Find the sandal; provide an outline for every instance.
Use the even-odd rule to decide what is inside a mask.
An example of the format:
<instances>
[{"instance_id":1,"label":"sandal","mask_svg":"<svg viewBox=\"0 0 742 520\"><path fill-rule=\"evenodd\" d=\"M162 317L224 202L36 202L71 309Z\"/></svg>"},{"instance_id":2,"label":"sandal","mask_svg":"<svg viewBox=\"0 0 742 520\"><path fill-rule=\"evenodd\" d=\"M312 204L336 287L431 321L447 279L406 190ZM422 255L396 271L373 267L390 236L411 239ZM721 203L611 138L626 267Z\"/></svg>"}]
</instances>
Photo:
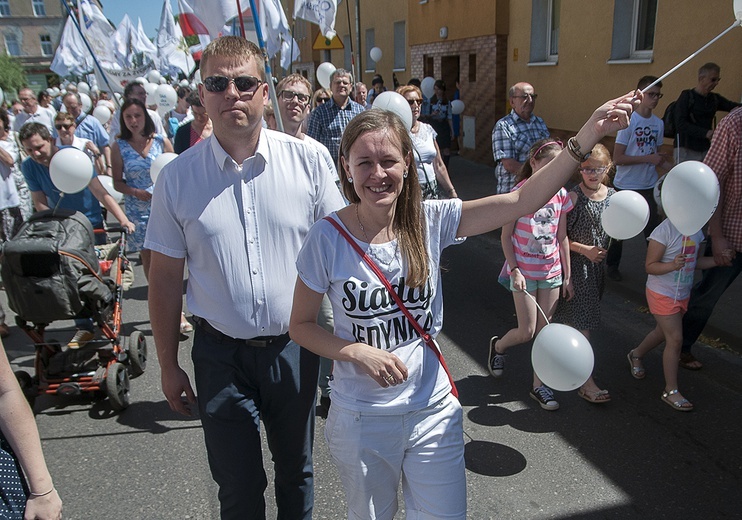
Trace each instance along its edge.
<instances>
[{"instance_id":1,"label":"sandal","mask_svg":"<svg viewBox=\"0 0 742 520\"><path fill-rule=\"evenodd\" d=\"M695 371L700 370L703 366L700 361L695 358L692 353L688 352L684 352L680 354L679 366L686 369Z\"/></svg>"},{"instance_id":2,"label":"sandal","mask_svg":"<svg viewBox=\"0 0 742 520\"><path fill-rule=\"evenodd\" d=\"M636 367L635 362L641 363L642 358L633 355L633 350L627 354L627 358L630 364L631 371L631 375L636 379L643 379L645 376L645 371L644 367L640 365Z\"/></svg>"},{"instance_id":3,"label":"sandal","mask_svg":"<svg viewBox=\"0 0 742 520\"><path fill-rule=\"evenodd\" d=\"M688 412L693 410L694 408L693 404L689 401L681 396L681 398L677 401L672 401L669 396L676 395L680 395L678 389L674 389L674 390L663 392L661 399L675 410L683 412Z\"/></svg>"},{"instance_id":4,"label":"sandal","mask_svg":"<svg viewBox=\"0 0 742 520\"><path fill-rule=\"evenodd\" d=\"M607 390L587 391L582 388L580 388L577 393L578 396L593 404L600 404L610 402L611 398L609 393Z\"/></svg>"}]
</instances>

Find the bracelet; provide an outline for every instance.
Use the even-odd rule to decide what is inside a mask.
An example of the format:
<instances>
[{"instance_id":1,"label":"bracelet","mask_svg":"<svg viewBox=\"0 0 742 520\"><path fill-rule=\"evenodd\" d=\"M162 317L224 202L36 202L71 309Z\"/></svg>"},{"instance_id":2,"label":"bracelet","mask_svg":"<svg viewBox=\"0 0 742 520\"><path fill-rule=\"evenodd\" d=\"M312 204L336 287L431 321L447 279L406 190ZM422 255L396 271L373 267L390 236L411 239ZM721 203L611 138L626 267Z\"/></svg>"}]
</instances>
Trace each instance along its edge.
<instances>
[{"instance_id":1,"label":"bracelet","mask_svg":"<svg viewBox=\"0 0 742 520\"><path fill-rule=\"evenodd\" d=\"M112 164L111 166L110 164L106 166L106 169L112 169Z\"/></svg>"},{"instance_id":2,"label":"bracelet","mask_svg":"<svg viewBox=\"0 0 742 520\"><path fill-rule=\"evenodd\" d=\"M42 497L50 494L55 491L55 487L52 487L51 489L47 491L42 493L38 493L30 492L30 496L35 497Z\"/></svg>"}]
</instances>

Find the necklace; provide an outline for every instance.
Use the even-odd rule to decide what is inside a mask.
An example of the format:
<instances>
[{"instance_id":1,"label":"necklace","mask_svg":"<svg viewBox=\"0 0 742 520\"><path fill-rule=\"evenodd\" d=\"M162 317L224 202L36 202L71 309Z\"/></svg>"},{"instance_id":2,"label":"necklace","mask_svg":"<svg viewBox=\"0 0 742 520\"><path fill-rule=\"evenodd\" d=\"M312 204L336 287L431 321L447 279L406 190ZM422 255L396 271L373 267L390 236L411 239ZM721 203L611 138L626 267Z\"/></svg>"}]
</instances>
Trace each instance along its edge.
<instances>
[{"instance_id":1,"label":"necklace","mask_svg":"<svg viewBox=\"0 0 742 520\"><path fill-rule=\"evenodd\" d=\"M365 239L369 246L367 253L377 261L377 263L382 264L385 268L391 272L393 269L393 263L397 256L399 243L395 238L394 243L394 247L393 252L388 246L388 244L372 244L361 221L359 213L358 204L355 205L357 221Z\"/></svg>"},{"instance_id":2,"label":"necklace","mask_svg":"<svg viewBox=\"0 0 742 520\"><path fill-rule=\"evenodd\" d=\"M359 206L357 203L355 206L357 221L362 232L367 243L371 243L367 235L364 227L361 221L359 214Z\"/></svg>"}]
</instances>

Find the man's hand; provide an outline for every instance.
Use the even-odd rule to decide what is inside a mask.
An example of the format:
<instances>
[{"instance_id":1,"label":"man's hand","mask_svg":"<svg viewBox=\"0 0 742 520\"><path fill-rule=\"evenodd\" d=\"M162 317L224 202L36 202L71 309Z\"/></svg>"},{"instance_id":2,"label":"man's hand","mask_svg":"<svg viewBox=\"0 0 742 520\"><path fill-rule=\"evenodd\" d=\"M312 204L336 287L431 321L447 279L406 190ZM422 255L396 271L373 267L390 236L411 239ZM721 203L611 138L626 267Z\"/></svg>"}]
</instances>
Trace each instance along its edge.
<instances>
[{"instance_id":1,"label":"man's hand","mask_svg":"<svg viewBox=\"0 0 742 520\"><path fill-rule=\"evenodd\" d=\"M712 248L714 260L718 266L732 266L732 261L736 255L736 251L732 249L727 239L722 236L712 237Z\"/></svg>"},{"instance_id":2,"label":"man's hand","mask_svg":"<svg viewBox=\"0 0 742 520\"><path fill-rule=\"evenodd\" d=\"M163 392L171 409L176 412L188 416L192 415L191 407L196 404L196 396L190 383L188 375L178 366L167 370L162 368L161 381Z\"/></svg>"}]
</instances>

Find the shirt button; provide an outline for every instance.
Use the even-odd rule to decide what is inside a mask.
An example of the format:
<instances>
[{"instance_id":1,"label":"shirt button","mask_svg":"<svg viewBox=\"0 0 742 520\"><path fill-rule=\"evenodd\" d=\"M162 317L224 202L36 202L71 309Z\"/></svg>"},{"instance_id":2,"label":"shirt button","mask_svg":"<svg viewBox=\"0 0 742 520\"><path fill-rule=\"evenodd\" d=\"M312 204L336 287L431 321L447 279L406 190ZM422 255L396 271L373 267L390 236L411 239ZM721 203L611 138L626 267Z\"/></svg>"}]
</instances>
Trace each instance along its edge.
<instances>
[{"instance_id":1,"label":"shirt button","mask_svg":"<svg viewBox=\"0 0 742 520\"><path fill-rule=\"evenodd\" d=\"M253 269L252 272L255 276L256 275L258 274L258 270L257 269Z\"/></svg>"}]
</instances>

